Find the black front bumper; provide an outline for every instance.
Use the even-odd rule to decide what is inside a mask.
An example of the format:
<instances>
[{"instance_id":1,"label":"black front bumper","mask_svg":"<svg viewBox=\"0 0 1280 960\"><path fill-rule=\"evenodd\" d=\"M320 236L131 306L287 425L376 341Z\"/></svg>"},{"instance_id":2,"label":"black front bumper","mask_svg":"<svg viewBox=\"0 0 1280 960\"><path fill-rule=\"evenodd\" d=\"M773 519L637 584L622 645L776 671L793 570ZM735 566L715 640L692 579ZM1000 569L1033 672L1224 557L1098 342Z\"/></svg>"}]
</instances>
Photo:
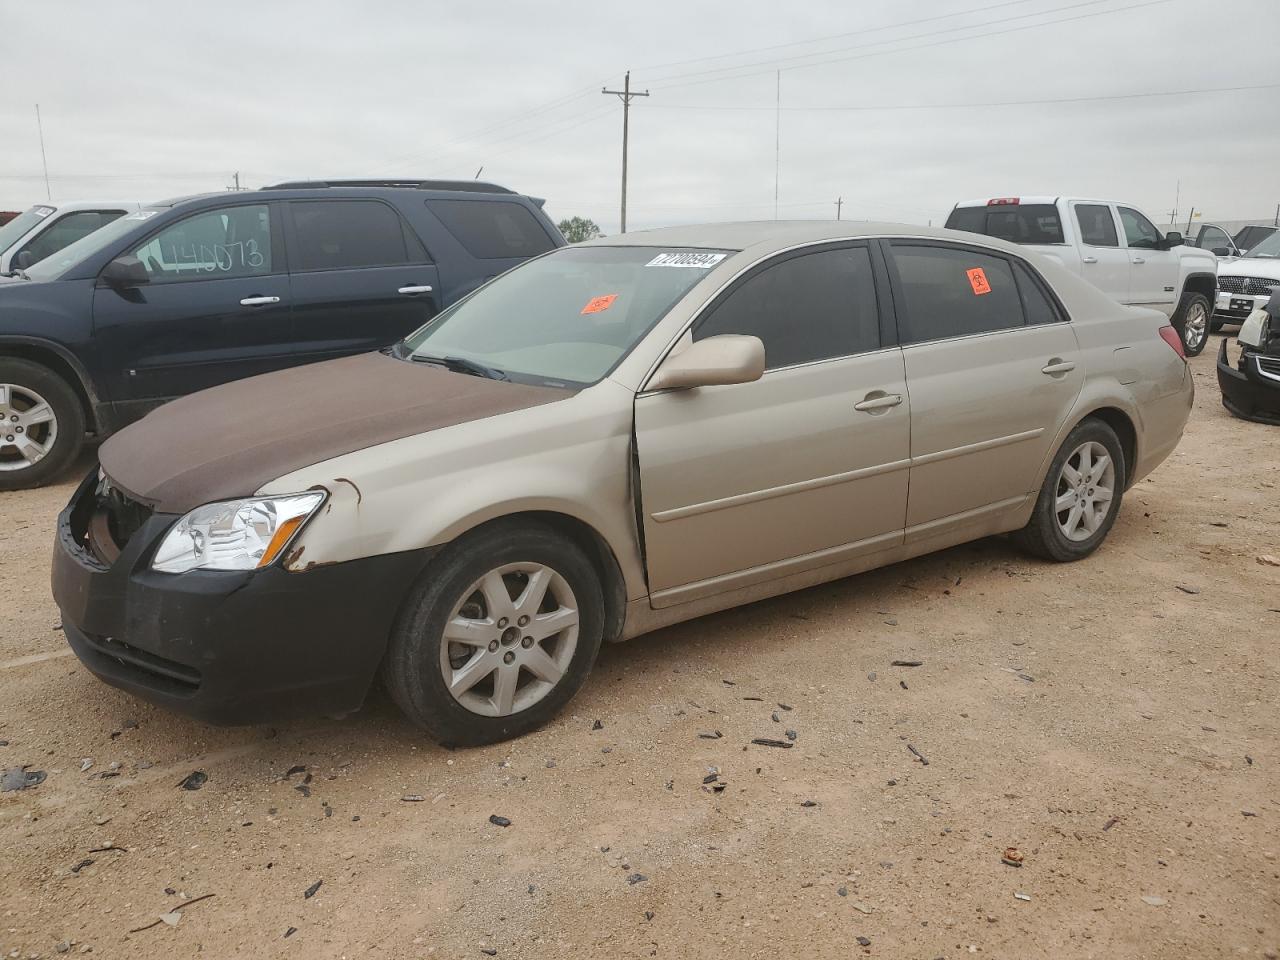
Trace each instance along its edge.
<instances>
[{"instance_id":1,"label":"black front bumper","mask_svg":"<svg viewBox=\"0 0 1280 960\"><path fill-rule=\"evenodd\" d=\"M1232 366L1228 358L1227 346L1229 338L1223 338L1217 361L1217 374L1224 405L1231 413L1240 418L1272 425L1280 425L1280 382L1262 375L1247 356L1238 367Z\"/></svg>"},{"instance_id":2,"label":"black front bumper","mask_svg":"<svg viewBox=\"0 0 1280 960\"><path fill-rule=\"evenodd\" d=\"M177 516L152 514L128 538L114 562L104 563L87 548L87 524L95 496L96 469L59 517L52 572L53 595L62 613L64 631L75 654L100 679L158 704L214 724L260 723L302 715L341 714L361 707L385 650L391 627L411 584L427 563L427 551L390 554L292 572L274 566L251 572L192 571L184 574L161 574L149 569L150 556Z\"/></svg>"}]
</instances>

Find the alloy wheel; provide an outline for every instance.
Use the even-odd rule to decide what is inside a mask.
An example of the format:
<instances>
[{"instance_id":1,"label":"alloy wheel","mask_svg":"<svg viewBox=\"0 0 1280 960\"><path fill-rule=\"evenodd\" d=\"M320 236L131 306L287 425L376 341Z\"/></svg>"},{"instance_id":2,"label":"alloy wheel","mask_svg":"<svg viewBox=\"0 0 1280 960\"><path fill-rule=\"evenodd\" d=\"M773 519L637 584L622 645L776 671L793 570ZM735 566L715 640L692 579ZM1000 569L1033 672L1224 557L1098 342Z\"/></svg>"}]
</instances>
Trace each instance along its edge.
<instances>
[{"instance_id":1,"label":"alloy wheel","mask_svg":"<svg viewBox=\"0 0 1280 960\"><path fill-rule=\"evenodd\" d=\"M471 712L490 717L508 716L534 706L554 689L568 669L578 643L579 613L576 597L565 578L547 565L530 562L503 565L483 575L465 591L446 621L440 649L440 667L446 687L458 703Z\"/></svg>"},{"instance_id":2,"label":"alloy wheel","mask_svg":"<svg viewBox=\"0 0 1280 960\"><path fill-rule=\"evenodd\" d=\"M1063 464L1058 479L1055 504L1055 514L1061 532L1070 540L1078 542L1087 540L1099 530L1105 521L1115 494L1116 467L1105 446L1095 441L1087 441L1073 451Z\"/></svg>"},{"instance_id":3,"label":"alloy wheel","mask_svg":"<svg viewBox=\"0 0 1280 960\"><path fill-rule=\"evenodd\" d=\"M1198 300L1190 305L1184 322L1183 339L1185 348L1193 353L1208 335L1208 313L1203 305Z\"/></svg>"},{"instance_id":4,"label":"alloy wheel","mask_svg":"<svg viewBox=\"0 0 1280 960\"><path fill-rule=\"evenodd\" d=\"M28 387L18 384L0 383L0 471L13 471L27 469L35 465L52 451L58 435L58 422L52 407L40 394Z\"/></svg>"}]
</instances>

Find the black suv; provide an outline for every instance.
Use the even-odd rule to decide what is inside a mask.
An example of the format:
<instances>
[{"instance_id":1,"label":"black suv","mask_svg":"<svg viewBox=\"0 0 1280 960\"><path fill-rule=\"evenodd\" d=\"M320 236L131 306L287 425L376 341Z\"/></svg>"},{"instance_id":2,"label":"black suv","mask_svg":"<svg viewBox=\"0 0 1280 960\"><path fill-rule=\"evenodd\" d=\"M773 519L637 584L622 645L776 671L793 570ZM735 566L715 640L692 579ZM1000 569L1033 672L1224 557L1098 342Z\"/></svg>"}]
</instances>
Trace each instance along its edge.
<instances>
[{"instance_id":1,"label":"black suv","mask_svg":"<svg viewBox=\"0 0 1280 960\"><path fill-rule=\"evenodd\" d=\"M0 279L0 490L34 486L49 481L75 457L88 431L102 438L171 398L269 370L384 348L512 265L566 243L538 201L493 184L471 181L365 181L288 182L256 191L204 195L157 204L127 215L30 268Z\"/></svg>"}]
</instances>

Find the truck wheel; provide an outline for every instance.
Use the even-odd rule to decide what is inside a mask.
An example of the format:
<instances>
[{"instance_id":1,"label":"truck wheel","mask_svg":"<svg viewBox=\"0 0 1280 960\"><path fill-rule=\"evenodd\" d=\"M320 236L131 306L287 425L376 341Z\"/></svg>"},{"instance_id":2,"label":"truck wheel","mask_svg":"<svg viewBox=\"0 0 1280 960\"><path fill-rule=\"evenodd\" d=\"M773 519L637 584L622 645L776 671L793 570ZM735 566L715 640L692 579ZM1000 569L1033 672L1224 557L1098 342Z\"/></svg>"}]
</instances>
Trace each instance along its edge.
<instances>
[{"instance_id":1,"label":"truck wheel","mask_svg":"<svg viewBox=\"0 0 1280 960\"><path fill-rule=\"evenodd\" d=\"M1199 293L1185 293L1181 299L1171 321L1182 339L1185 354L1189 357L1197 356L1203 351L1208 341L1210 320L1212 309L1207 298Z\"/></svg>"},{"instance_id":2,"label":"truck wheel","mask_svg":"<svg viewBox=\"0 0 1280 960\"><path fill-rule=\"evenodd\" d=\"M494 743L528 733L549 721L583 684L601 647L604 624L604 595L597 570L580 548L543 524L497 523L452 543L429 565L412 592L393 630L383 670L387 690L409 719L446 747L467 747Z\"/></svg>"},{"instance_id":3,"label":"truck wheel","mask_svg":"<svg viewBox=\"0 0 1280 960\"><path fill-rule=\"evenodd\" d=\"M44 485L58 476L75 458L83 445L85 430L84 410L74 390L57 374L42 365L18 358L0 358L0 490L16 490Z\"/></svg>"},{"instance_id":4,"label":"truck wheel","mask_svg":"<svg viewBox=\"0 0 1280 960\"><path fill-rule=\"evenodd\" d=\"M1122 448L1112 428L1098 419L1085 419L1071 431L1054 458L1040 492L1030 522L1014 534L1014 540L1027 551L1045 559L1063 562L1079 560L1091 554L1106 537L1118 514L1127 471Z\"/></svg>"}]
</instances>

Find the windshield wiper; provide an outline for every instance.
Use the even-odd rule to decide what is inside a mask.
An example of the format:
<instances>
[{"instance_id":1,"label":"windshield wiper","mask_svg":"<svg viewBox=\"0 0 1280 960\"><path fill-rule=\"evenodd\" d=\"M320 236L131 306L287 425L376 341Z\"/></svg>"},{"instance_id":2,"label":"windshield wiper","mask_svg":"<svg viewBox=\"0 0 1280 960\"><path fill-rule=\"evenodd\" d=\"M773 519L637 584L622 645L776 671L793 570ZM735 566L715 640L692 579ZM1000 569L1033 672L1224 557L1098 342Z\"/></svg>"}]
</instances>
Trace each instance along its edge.
<instances>
[{"instance_id":1,"label":"windshield wiper","mask_svg":"<svg viewBox=\"0 0 1280 960\"><path fill-rule=\"evenodd\" d=\"M452 356L439 357L427 355L414 354L410 357L416 362L423 362L437 364L455 372L497 380L508 380L505 372L499 369L485 365L467 358Z\"/></svg>"}]
</instances>

